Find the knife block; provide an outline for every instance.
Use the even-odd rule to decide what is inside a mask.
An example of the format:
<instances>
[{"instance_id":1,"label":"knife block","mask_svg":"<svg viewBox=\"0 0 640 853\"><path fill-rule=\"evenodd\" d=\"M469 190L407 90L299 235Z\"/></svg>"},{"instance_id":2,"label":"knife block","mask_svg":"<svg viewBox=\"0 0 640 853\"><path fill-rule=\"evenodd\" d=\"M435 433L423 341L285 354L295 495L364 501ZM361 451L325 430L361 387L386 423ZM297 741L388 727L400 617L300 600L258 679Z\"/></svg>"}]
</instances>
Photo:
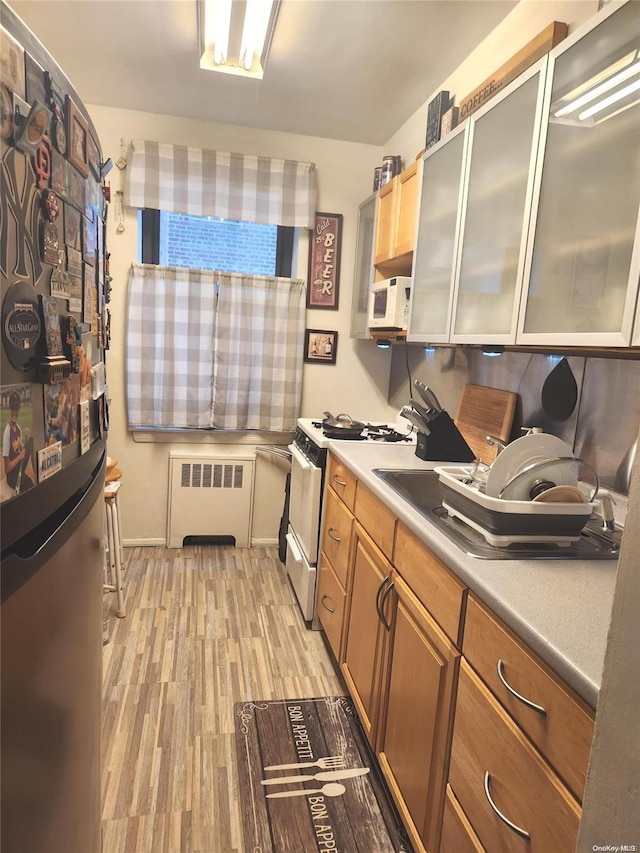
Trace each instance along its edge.
<instances>
[{"instance_id":1,"label":"knife block","mask_svg":"<svg viewBox=\"0 0 640 853\"><path fill-rule=\"evenodd\" d=\"M442 411L429 421L430 435L417 432L417 442L415 454L418 458L427 461L471 462L475 460L475 455L446 411Z\"/></svg>"}]
</instances>

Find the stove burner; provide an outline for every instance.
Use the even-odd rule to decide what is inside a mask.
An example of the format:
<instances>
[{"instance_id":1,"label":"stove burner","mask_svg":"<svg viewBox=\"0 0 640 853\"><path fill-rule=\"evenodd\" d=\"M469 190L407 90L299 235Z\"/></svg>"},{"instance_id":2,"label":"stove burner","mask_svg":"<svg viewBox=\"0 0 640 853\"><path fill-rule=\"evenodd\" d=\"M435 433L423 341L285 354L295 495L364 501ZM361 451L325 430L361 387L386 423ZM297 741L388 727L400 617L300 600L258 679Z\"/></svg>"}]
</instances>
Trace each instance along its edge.
<instances>
[{"instance_id":1,"label":"stove burner","mask_svg":"<svg viewBox=\"0 0 640 853\"><path fill-rule=\"evenodd\" d=\"M372 424L366 423L364 432L359 435L348 435L340 436L338 440L359 441L364 441L368 440L386 442L391 442L410 441L410 435L398 432L396 429L385 424ZM336 430L328 430L324 428L322 421L312 421L312 426L317 429L321 429L325 435L331 438L336 438Z\"/></svg>"}]
</instances>

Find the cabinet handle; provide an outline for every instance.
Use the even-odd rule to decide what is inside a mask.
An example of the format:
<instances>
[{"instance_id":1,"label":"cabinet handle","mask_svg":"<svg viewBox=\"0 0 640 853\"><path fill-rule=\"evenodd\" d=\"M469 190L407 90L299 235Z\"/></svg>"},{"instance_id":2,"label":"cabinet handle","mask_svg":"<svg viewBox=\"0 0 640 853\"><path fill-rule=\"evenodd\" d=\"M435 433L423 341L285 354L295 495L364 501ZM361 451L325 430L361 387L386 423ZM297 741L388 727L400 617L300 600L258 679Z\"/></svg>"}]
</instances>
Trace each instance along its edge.
<instances>
[{"instance_id":1,"label":"cabinet handle","mask_svg":"<svg viewBox=\"0 0 640 853\"><path fill-rule=\"evenodd\" d=\"M485 771L484 780L484 788L486 797L491 807L497 816L511 829L522 838L530 840L530 834L526 831L511 821L498 809L491 796L489 785L490 783L490 775L488 771Z\"/></svg>"},{"instance_id":2,"label":"cabinet handle","mask_svg":"<svg viewBox=\"0 0 640 853\"><path fill-rule=\"evenodd\" d=\"M511 687L504 676L503 669L504 664L502 660L498 658L497 665L497 672L498 676L505 687L510 693L528 707L545 716L548 714L544 707L533 702L520 694Z\"/></svg>"},{"instance_id":3,"label":"cabinet handle","mask_svg":"<svg viewBox=\"0 0 640 853\"><path fill-rule=\"evenodd\" d=\"M384 607L388 596L394 588L394 583L395 582L391 581L388 586L382 597L380 605L380 618L385 629L390 633L391 626L386 620L384 616ZM389 578L386 580L390 580Z\"/></svg>"},{"instance_id":4,"label":"cabinet handle","mask_svg":"<svg viewBox=\"0 0 640 853\"><path fill-rule=\"evenodd\" d=\"M341 538L336 536L332 533L333 528L329 528L328 530L328 534L329 538L336 542L340 543L341 542Z\"/></svg>"},{"instance_id":5,"label":"cabinet handle","mask_svg":"<svg viewBox=\"0 0 640 853\"><path fill-rule=\"evenodd\" d=\"M336 610L330 607L325 603L325 599L327 599L327 595L325 594L324 593L321 599L321 602L323 606L328 612L332 613L336 612L334 611Z\"/></svg>"},{"instance_id":6,"label":"cabinet handle","mask_svg":"<svg viewBox=\"0 0 640 853\"><path fill-rule=\"evenodd\" d=\"M342 481L338 479L337 475L334 475L333 480L337 485L344 487L347 485L346 482Z\"/></svg>"},{"instance_id":7,"label":"cabinet handle","mask_svg":"<svg viewBox=\"0 0 640 853\"><path fill-rule=\"evenodd\" d=\"M384 618L380 606L380 598L385 586L389 581L391 577L386 576L381 583L377 591L376 596L375 602L376 610L379 620L384 623Z\"/></svg>"}]
</instances>

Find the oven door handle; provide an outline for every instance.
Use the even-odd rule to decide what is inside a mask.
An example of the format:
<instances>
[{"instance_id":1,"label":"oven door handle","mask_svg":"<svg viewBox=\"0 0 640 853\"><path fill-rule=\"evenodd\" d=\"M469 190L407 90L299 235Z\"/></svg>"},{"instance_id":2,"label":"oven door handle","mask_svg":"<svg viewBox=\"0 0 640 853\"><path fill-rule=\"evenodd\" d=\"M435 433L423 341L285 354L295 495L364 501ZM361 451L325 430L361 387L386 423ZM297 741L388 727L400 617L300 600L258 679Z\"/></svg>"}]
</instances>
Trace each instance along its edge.
<instances>
[{"instance_id":1,"label":"oven door handle","mask_svg":"<svg viewBox=\"0 0 640 853\"><path fill-rule=\"evenodd\" d=\"M293 556L294 562L302 562L303 558L302 554L298 546L297 542L292 534L287 533L285 538Z\"/></svg>"},{"instance_id":2,"label":"oven door handle","mask_svg":"<svg viewBox=\"0 0 640 853\"><path fill-rule=\"evenodd\" d=\"M293 461L302 469L304 473L308 475L316 466L304 457L302 453L293 445L289 445L288 448L291 452Z\"/></svg>"}]
</instances>

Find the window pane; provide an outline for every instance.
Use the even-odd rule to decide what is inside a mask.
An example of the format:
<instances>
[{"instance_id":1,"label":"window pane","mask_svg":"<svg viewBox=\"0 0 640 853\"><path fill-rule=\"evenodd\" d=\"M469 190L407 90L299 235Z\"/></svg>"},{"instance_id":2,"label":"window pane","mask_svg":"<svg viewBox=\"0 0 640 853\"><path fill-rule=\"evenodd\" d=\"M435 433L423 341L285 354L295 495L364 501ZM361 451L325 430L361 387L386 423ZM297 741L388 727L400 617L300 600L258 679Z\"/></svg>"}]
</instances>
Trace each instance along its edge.
<instances>
[{"instance_id":1,"label":"window pane","mask_svg":"<svg viewBox=\"0 0 640 853\"><path fill-rule=\"evenodd\" d=\"M159 261L160 265L222 270L230 272L270 275L276 274L276 254L278 226L227 220L212 217L202 217L164 212L160 213L160 230Z\"/></svg>"}]
</instances>

